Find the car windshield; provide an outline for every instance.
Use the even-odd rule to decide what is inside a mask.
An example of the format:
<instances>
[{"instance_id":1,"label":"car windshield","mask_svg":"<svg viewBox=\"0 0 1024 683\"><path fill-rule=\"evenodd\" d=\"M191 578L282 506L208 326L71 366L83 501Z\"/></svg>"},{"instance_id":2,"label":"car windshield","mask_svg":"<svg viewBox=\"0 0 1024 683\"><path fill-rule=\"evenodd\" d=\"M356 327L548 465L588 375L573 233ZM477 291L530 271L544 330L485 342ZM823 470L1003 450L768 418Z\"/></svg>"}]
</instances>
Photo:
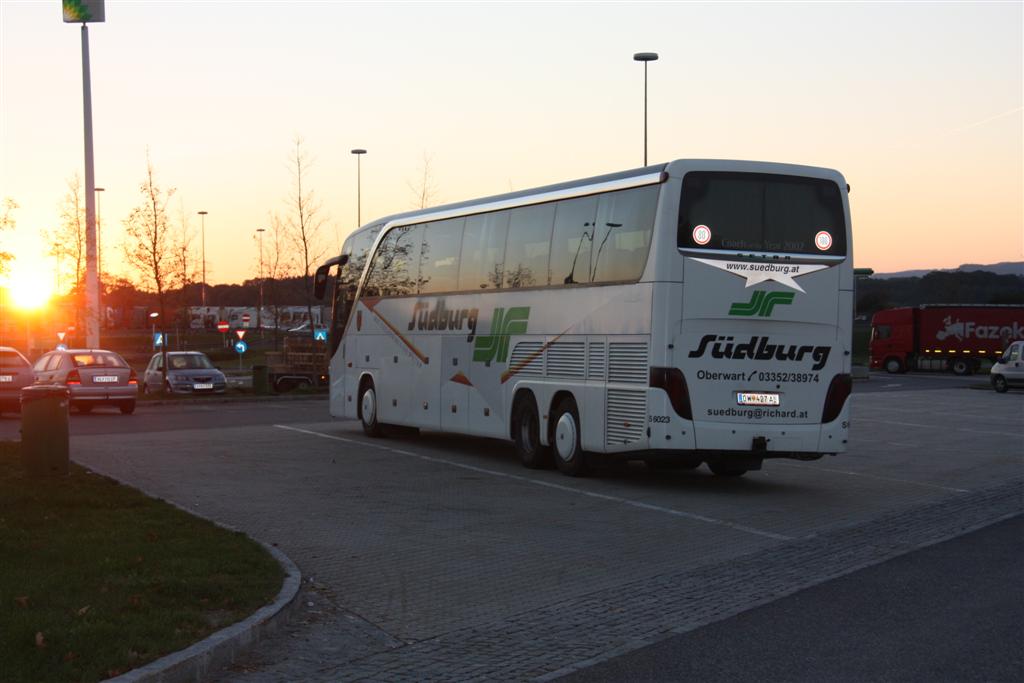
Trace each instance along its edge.
<instances>
[{"instance_id":1,"label":"car windshield","mask_svg":"<svg viewBox=\"0 0 1024 683\"><path fill-rule=\"evenodd\" d=\"M20 354L15 351L9 350L2 350L0 353L0 369L17 369L29 367L29 364Z\"/></svg>"},{"instance_id":2,"label":"car windshield","mask_svg":"<svg viewBox=\"0 0 1024 683\"><path fill-rule=\"evenodd\" d=\"M123 368L127 367L126 363L116 354L108 352L84 352L80 353L74 353L72 357L76 367L110 367Z\"/></svg>"},{"instance_id":3,"label":"car windshield","mask_svg":"<svg viewBox=\"0 0 1024 683\"><path fill-rule=\"evenodd\" d=\"M173 355L168 358L168 364L170 369L175 370L202 369L211 369L214 367L209 359L205 355L199 354L189 354L185 355Z\"/></svg>"}]
</instances>

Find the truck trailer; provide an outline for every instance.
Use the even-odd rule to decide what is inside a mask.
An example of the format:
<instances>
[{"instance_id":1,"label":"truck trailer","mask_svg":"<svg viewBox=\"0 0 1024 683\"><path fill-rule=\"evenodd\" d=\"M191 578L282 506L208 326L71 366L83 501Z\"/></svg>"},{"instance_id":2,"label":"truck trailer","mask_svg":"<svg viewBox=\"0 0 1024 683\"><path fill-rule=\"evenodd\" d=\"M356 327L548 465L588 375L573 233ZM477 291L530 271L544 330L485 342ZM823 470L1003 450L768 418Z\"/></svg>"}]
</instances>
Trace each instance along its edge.
<instances>
[{"instance_id":1,"label":"truck trailer","mask_svg":"<svg viewBox=\"0 0 1024 683\"><path fill-rule=\"evenodd\" d=\"M870 345L870 367L900 374L909 370L948 370L958 375L969 375L979 370L983 361L994 362L1012 342L1024 339L1024 305L1007 305L930 304L913 307L906 307L881 310L873 315Z\"/></svg>"}]
</instances>

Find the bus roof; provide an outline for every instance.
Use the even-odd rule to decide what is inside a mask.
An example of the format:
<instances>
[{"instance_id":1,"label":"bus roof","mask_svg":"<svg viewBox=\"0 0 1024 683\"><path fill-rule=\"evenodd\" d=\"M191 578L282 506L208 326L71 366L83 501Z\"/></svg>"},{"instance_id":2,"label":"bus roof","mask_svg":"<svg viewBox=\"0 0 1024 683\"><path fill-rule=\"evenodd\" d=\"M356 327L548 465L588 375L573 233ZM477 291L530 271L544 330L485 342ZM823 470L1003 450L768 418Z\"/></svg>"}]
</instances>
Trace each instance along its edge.
<instances>
[{"instance_id":1,"label":"bus roof","mask_svg":"<svg viewBox=\"0 0 1024 683\"><path fill-rule=\"evenodd\" d=\"M662 163L613 173L496 195L408 211L378 218L360 227L356 232L374 226L394 221L403 221L422 214L429 214L462 209L478 205L512 200L544 193L561 191L578 187L616 181L646 175L664 172L669 163Z\"/></svg>"}]
</instances>

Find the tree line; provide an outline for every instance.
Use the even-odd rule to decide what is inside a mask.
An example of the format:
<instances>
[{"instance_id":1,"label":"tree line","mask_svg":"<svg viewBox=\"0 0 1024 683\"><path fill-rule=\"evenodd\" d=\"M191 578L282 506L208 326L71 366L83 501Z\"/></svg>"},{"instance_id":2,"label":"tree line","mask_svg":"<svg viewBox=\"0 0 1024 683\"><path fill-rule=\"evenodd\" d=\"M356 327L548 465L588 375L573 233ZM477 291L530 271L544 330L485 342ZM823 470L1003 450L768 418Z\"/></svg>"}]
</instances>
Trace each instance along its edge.
<instances>
[{"instance_id":1,"label":"tree line","mask_svg":"<svg viewBox=\"0 0 1024 683\"><path fill-rule=\"evenodd\" d=\"M869 278L857 281L857 315L870 315L881 309L928 304L1024 304L1024 276L978 271L934 271L919 277L908 277L884 279Z\"/></svg>"}]
</instances>

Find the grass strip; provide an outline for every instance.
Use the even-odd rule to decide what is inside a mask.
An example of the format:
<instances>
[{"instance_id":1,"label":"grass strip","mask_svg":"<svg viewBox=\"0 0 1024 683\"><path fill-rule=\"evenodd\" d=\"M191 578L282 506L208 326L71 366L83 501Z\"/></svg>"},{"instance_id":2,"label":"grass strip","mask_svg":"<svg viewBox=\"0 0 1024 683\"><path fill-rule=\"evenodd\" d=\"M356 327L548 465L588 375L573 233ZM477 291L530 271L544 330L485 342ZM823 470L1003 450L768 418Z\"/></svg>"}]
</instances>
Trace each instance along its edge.
<instances>
[{"instance_id":1,"label":"grass strip","mask_svg":"<svg viewBox=\"0 0 1024 683\"><path fill-rule=\"evenodd\" d=\"M7 681L95 681L119 674L187 646L269 604L281 588L284 575L277 563L260 545L239 532L231 532L72 463L70 477L61 480L28 478L21 467L18 443L0 442L0 679Z\"/></svg>"}]
</instances>

